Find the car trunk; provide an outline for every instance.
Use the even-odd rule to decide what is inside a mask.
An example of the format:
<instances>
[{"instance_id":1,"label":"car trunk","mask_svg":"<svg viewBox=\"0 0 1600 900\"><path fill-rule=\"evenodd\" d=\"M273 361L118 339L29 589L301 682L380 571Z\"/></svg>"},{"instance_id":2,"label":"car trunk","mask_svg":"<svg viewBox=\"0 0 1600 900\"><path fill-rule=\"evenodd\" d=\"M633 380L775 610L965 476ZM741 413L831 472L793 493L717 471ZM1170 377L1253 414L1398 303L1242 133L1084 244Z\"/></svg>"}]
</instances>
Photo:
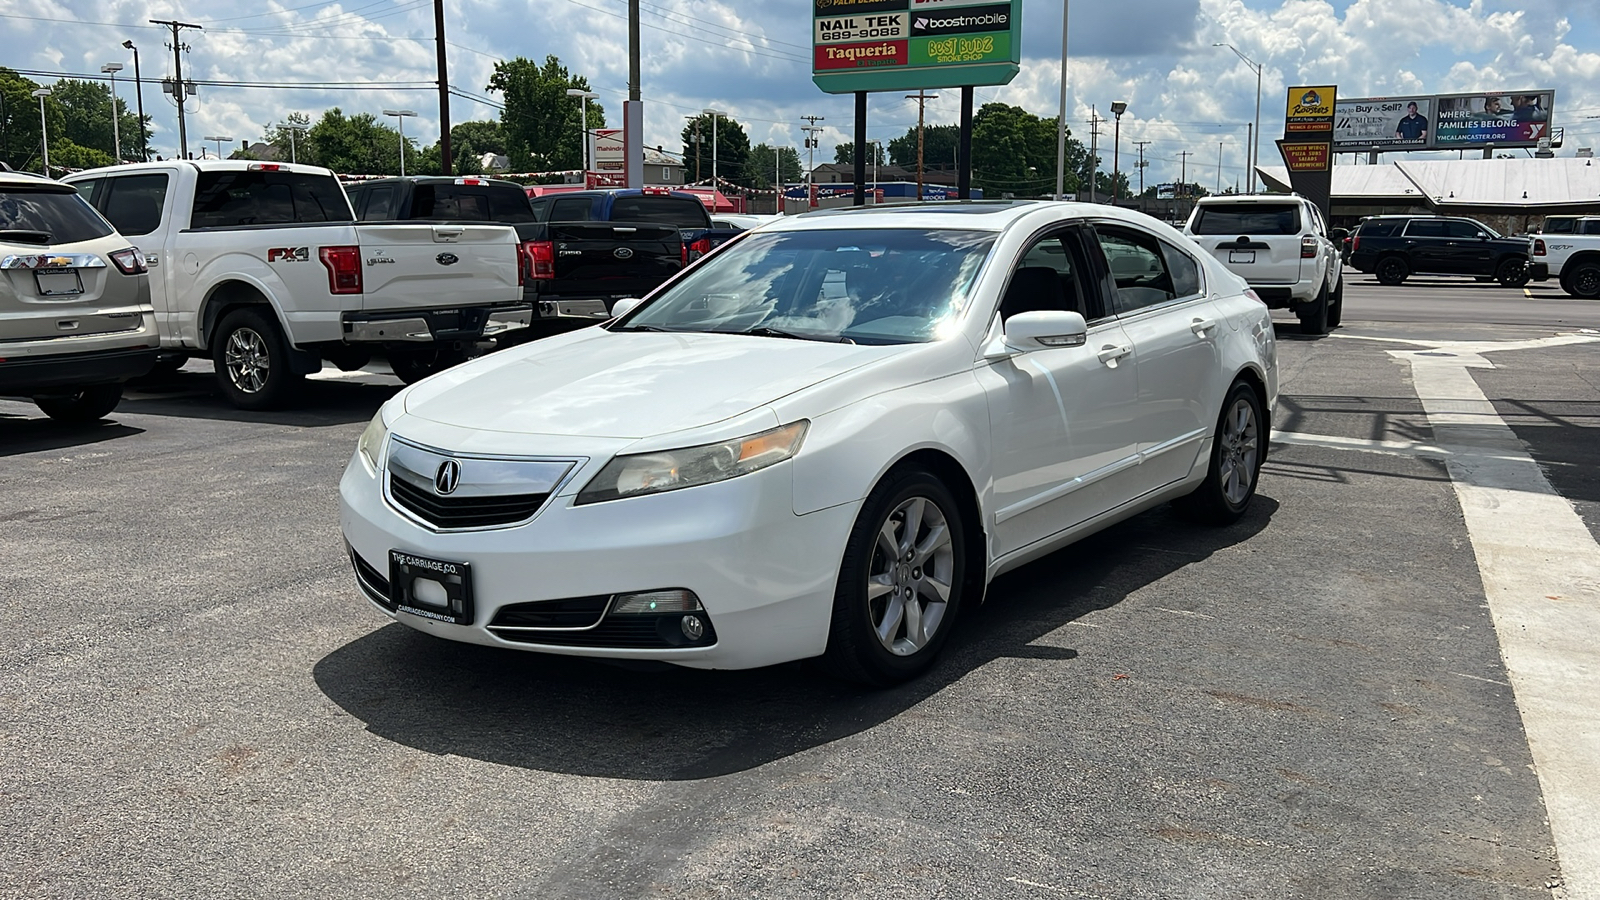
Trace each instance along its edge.
<instances>
[{"instance_id":1,"label":"car trunk","mask_svg":"<svg viewBox=\"0 0 1600 900\"><path fill-rule=\"evenodd\" d=\"M112 333L135 330L141 326L140 305L148 301L139 290L140 277L121 274L102 254L90 252L82 245L59 246L49 249L0 241L0 342Z\"/></svg>"}]
</instances>

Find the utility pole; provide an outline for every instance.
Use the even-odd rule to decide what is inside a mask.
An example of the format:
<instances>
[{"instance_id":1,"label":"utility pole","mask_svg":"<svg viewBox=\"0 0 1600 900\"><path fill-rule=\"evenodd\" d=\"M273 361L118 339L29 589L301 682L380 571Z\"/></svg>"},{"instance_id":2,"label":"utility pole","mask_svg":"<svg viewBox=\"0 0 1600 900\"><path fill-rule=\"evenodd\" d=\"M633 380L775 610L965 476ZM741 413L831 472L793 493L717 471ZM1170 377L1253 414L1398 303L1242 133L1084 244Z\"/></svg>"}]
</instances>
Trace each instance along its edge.
<instances>
[{"instance_id":1,"label":"utility pole","mask_svg":"<svg viewBox=\"0 0 1600 900\"><path fill-rule=\"evenodd\" d=\"M1253 148L1256 146L1254 142L1254 128L1253 124L1247 123L1247 158L1246 192L1254 194L1254 165L1249 161L1254 152Z\"/></svg>"},{"instance_id":2,"label":"utility pole","mask_svg":"<svg viewBox=\"0 0 1600 900\"><path fill-rule=\"evenodd\" d=\"M140 62L138 49L132 40L126 40L121 44L125 49L129 49L133 52L140 140L140 161L149 162L148 141L142 99L142 79L140 71Z\"/></svg>"},{"instance_id":3,"label":"utility pole","mask_svg":"<svg viewBox=\"0 0 1600 900\"><path fill-rule=\"evenodd\" d=\"M1186 167L1187 157L1194 154L1190 151L1185 150L1180 153L1181 163L1181 175L1179 193L1178 195L1181 199L1189 194L1189 186L1186 175ZM1179 204L1181 210L1182 202L1180 198ZM1185 218L1187 218L1187 213L1185 210Z\"/></svg>"},{"instance_id":4,"label":"utility pole","mask_svg":"<svg viewBox=\"0 0 1600 900\"><path fill-rule=\"evenodd\" d=\"M919 90L918 95L905 95L907 99L916 99L919 104L917 166L917 201L923 200L924 190L924 147L925 105L928 100L938 99L938 95L928 95L925 90Z\"/></svg>"},{"instance_id":5,"label":"utility pole","mask_svg":"<svg viewBox=\"0 0 1600 900\"><path fill-rule=\"evenodd\" d=\"M1134 142L1138 149L1139 157L1140 193L1141 199L1145 191L1144 179L1144 172L1146 165L1144 158L1144 148L1152 142L1147 140L1145 141L1136 141Z\"/></svg>"},{"instance_id":6,"label":"utility pole","mask_svg":"<svg viewBox=\"0 0 1600 900\"><path fill-rule=\"evenodd\" d=\"M1067 141L1067 73L1069 17L1069 0L1062 0L1063 13L1058 118L1056 182L1054 199L1058 201L1064 199L1065 169L1065 160Z\"/></svg>"},{"instance_id":7,"label":"utility pole","mask_svg":"<svg viewBox=\"0 0 1600 900\"><path fill-rule=\"evenodd\" d=\"M816 125L817 122L824 121L826 117L810 115L799 117L808 122L808 126L802 126L801 130L806 133L805 144L808 154L807 171L806 175L807 195L806 200L808 209L813 199L814 183L814 152L820 143L817 134L825 129Z\"/></svg>"},{"instance_id":8,"label":"utility pole","mask_svg":"<svg viewBox=\"0 0 1600 900\"><path fill-rule=\"evenodd\" d=\"M449 104L449 87L447 71L447 57L443 0L434 0L434 15L436 34L436 57L441 135L440 140L440 162L442 175L450 175L453 171L453 157L450 139L451 126Z\"/></svg>"},{"instance_id":9,"label":"utility pole","mask_svg":"<svg viewBox=\"0 0 1600 900\"><path fill-rule=\"evenodd\" d=\"M644 144L644 113L642 99L640 0L628 0L627 26L628 30L628 62L629 66L628 99L624 105L624 142L626 186L631 189L641 189L644 185ZM713 185L713 207L718 186ZM712 165L715 173L715 153ZM713 120L714 130L717 123Z\"/></svg>"},{"instance_id":10,"label":"utility pole","mask_svg":"<svg viewBox=\"0 0 1600 900\"><path fill-rule=\"evenodd\" d=\"M171 28L172 41L169 47L174 51L175 79L172 85L174 99L177 104L177 116L179 132L180 158L185 159L189 158L186 136L185 105L187 84L183 79L181 67L181 55L190 49L188 45L181 43L180 32L183 28L203 30L201 25L185 23L174 20L158 20L150 19L151 23Z\"/></svg>"},{"instance_id":11,"label":"utility pole","mask_svg":"<svg viewBox=\"0 0 1600 900\"><path fill-rule=\"evenodd\" d=\"M1223 142L1219 142L1219 151L1217 173L1217 183L1216 192L1222 194L1222 176L1223 154Z\"/></svg>"},{"instance_id":12,"label":"utility pole","mask_svg":"<svg viewBox=\"0 0 1600 900\"><path fill-rule=\"evenodd\" d=\"M1098 116L1096 107L1092 106L1089 123L1091 127L1090 170L1090 182L1091 194L1090 203L1098 203L1097 192L1098 169L1097 140L1099 135L1098 124L1100 120Z\"/></svg>"}]
</instances>

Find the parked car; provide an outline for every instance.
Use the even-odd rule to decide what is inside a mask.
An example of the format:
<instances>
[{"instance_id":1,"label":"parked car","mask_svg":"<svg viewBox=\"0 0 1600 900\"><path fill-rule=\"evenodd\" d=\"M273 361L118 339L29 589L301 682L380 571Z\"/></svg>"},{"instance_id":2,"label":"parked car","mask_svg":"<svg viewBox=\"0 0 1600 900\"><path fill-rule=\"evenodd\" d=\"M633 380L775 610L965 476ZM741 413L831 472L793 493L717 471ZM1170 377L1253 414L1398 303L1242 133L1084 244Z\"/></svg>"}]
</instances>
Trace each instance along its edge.
<instances>
[{"instance_id":1,"label":"parked car","mask_svg":"<svg viewBox=\"0 0 1600 900\"><path fill-rule=\"evenodd\" d=\"M645 299L618 303L615 321L476 359L396 394L369 423L341 480L341 523L360 590L383 614L438 637L496 647L707 668L747 668L818 656L838 675L880 685L922 672L993 577L1167 500L1198 520L1229 523L1247 512L1265 455L1278 386L1271 315L1243 281L1174 230L1136 213L1100 205L1017 201L822 211L777 221L724 246ZM1113 270L1109 258L1141 259Z\"/></svg>"},{"instance_id":2,"label":"parked car","mask_svg":"<svg viewBox=\"0 0 1600 900\"><path fill-rule=\"evenodd\" d=\"M1549 279L1548 265L1533 260L1534 240L1528 237L1503 237L1486 225L1470 218L1401 215L1364 218L1353 235L1350 267L1375 275L1380 283L1397 286L1414 274L1465 275L1494 280L1507 287L1521 288L1531 280Z\"/></svg>"},{"instance_id":3,"label":"parked car","mask_svg":"<svg viewBox=\"0 0 1600 900\"><path fill-rule=\"evenodd\" d=\"M1546 235L1600 235L1600 216L1548 216L1534 233Z\"/></svg>"},{"instance_id":4,"label":"parked car","mask_svg":"<svg viewBox=\"0 0 1600 900\"><path fill-rule=\"evenodd\" d=\"M39 176L0 172L0 395L30 397L50 418L73 423L90 422L104 417L118 405L125 381L148 373L155 364L159 342L143 256L71 187Z\"/></svg>"},{"instance_id":5,"label":"parked car","mask_svg":"<svg viewBox=\"0 0 1600 900\"><path fill-rule=\"evenodd\" d=\"M753 229L774 220L781 219L782 215L732 214L721 213L711 216L712 227L716 229L741 231Z\"/></svg>"},{"instance_id":6,"label":"parked car","mask_svg":"<svg viewBox=\"0 0 1600 900\"><path fill-rule=\"evenodd\" d=\"M1563 290L1571 296L1582 299L1600 299L1600 219L1595 219L1592 233L1586 226L1590 223L1581 222L1570 232L1545 234L1534 239L1534 259L1547 266L1551 277L1557 278Z\"/></svg>"},{"instance_id":7,"label":"parked car","mask_svg":"<svg viewBox=\"0 0 1600 900\"><path fill-rule=\"evenodd\" d=\"M172 161L87 170L64 178L143 251L166 364L174 370L190 357L210 356L223 394L237 407L260 410L287 403L301 378L329 361L347 370L361 367L379 346L391 357L425 355L434 370L462 357L480 339L530 324L532 311L521 300L519 253L514 231L499 225L357 224L345 193L329 169L300 165L224 160Z\"/></svg>"},{"instance_id":8,"label":"parked car","mask_svg":"<svg viewBox=\"0 0 1600 900\"><path fill-rule=\"evenodd\" d=\"M1184 228L1185 233L1246 282L1270 308L1289 308L1299 319L1303 333L1324 334L1342 322L1343 256L1317 205L1300 196L1279 195L1212 196L1199 199Z\"/></svg>"}]
</instances>

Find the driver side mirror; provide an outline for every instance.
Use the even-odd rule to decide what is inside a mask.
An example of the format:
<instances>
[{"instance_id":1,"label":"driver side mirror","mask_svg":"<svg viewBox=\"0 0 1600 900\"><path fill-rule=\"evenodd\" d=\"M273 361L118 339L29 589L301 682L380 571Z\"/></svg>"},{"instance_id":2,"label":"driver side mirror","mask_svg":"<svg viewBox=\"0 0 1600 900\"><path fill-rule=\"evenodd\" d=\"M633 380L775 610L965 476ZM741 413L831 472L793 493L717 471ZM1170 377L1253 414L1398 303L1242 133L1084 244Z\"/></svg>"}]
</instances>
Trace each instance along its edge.
<instances>
[{"instance_id":1,"label":"driver side mirror","mask_svg":"<svg viewBox=\"0 0 1600 900\"><path fill-rule=\"evenodd\" d=\"M1329 238L1336 243L1346 240L1349 236L1349 230L1342 228L1334 228L1329 233Z\"/></svg>"},{"instance_id":2,"label":"driver side mirror","mask_svg":"<svg viewBox=\"0 0 1600 900\"><path fill-rule=\"evenodd\" d=\"M1489 239L1489 235L1486 233L1481 231L1477 233L1477 238L1480 240L1486 241Z\"/></svg>"},{"instance_id":3,"label":"driver side mirror","mask_svg":"<svg viewBox=\"0 0 1600 900\"><path fill-rule=\"evenodd\" d=\"M620 318L633 310L643 303L643 298L630 297L617 300L612 306L611 313L612 318Z\"/></svg>"},{"instance_id":4,"label":"driver side mirror","mask_svg":"<svg viewBox=\"0 0 1600 900\"><path fill-rule=\"evenodd\" d=\"M1015 352L1027 352L1036 350L1080 346L1086 344L1087 328L1086 321L1081 313L1074 311L1047 310L1018 313L1012 316L1003 323L1003 338L1006 348Z\"/></svg>"}]
</instances>

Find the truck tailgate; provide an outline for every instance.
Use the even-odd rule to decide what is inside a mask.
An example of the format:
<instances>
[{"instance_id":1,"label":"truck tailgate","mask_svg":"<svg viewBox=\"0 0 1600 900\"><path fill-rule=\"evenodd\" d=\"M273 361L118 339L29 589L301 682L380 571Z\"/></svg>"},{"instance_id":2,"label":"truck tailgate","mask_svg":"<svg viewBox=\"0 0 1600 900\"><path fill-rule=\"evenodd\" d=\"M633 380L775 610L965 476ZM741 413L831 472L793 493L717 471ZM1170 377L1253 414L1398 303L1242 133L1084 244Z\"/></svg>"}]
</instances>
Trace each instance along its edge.
<instances>
[{"instance_id":1,"label":"truck tailgate","mask_svg":"<svg viewBox=\"0 0 1600 900\"><path fill-rule=\"evenodd\" d=\"M547 289L548 296L641 296L653 290L682 267L683 244L678 227L664 224L589 222L555 222L548 225L554 252L554 278Z\"/></svg>"},{"instance_id":2,"label":"truck tailgate","mask_svg":"<svg viewBox=\"0 0 1600 900\"><path fill-rule=\"evenodd\" d=\"M518 302L522 295L518 274L520 256L516 233L510 226L414 223L371 224L356 224L363 274L363 311L375 311L481 305Z\"/></svg>"},{"instance_id":3,"label":"truck tailgate","mask_svg":"<svg viewBox=\"0 0 1600 900\"><path fill-rule=\"evenodd\" d=\"M1299 281L1301 274L1301 240L1299 236L1251 235L1238 238L1219 239L1209 236L1198 238L1199 243L1232 271L1253 284L1293 284Z\"/></svg>"}]
</instances>

